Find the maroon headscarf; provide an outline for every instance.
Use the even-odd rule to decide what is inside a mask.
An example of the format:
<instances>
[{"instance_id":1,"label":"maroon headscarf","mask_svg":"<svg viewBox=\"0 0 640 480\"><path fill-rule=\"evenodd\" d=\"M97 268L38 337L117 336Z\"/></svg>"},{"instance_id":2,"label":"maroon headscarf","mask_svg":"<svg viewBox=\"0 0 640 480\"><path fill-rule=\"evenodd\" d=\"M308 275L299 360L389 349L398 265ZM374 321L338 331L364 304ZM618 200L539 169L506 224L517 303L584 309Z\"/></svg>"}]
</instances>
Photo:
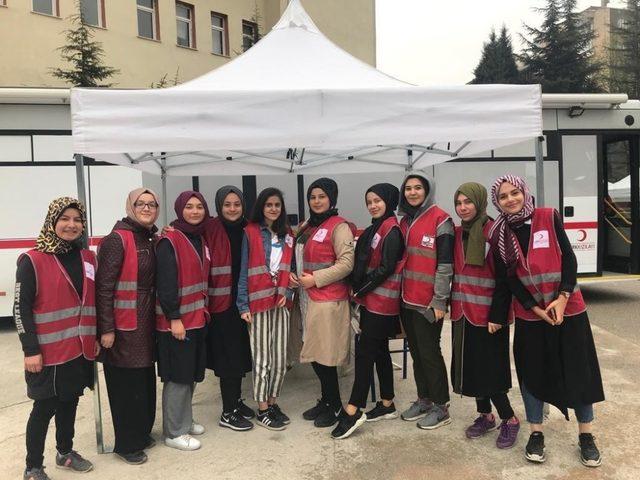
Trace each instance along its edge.
<instances>
[{"instance_id":1,"label":"maroon headscarf","mask_svg":"<svg viewBox=\"0 0 640 480\"><path fill-rule=\"evenodd\" d=\"M174 205L174 209L177 216L177 219L171 223L172 226L184 233L198 235L202 235L205 230L205 226L210 216L207 203L204 197L201 193L194 191L184 191L177 198ZM198 199L203 203L205 214L203 221L197 225L192 225L186 221L183 215L183 211L189 200L194 197Z\"/></svg>"}]
</instances>

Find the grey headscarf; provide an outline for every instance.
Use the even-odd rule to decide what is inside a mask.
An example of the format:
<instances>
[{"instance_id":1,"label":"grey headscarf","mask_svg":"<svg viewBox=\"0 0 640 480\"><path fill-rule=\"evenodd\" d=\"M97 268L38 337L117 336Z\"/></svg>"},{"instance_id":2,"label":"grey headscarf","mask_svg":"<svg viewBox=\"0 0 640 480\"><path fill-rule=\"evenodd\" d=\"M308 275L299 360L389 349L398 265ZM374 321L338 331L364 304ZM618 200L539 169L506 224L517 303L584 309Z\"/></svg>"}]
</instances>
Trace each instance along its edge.
<instances>
[{"instance_id":1,"label":"grey headscarf","mask_svg":"<svg viewBox=\"0 0 640 480\"><path fill-rule=\"evenodd\" d=\"M235 224L244 222L246 214L246 209L245 202L242 191L238 188L234 186L230 185L226 185L217 190L215 197L215 206L218 217L225 223L230 224ZM230 222L225 219L222 214L222 208L225 199L229 193L235 193L240 198L242 205L243 213L241 217L235 222Z\"/></svg>"}]
</instances>

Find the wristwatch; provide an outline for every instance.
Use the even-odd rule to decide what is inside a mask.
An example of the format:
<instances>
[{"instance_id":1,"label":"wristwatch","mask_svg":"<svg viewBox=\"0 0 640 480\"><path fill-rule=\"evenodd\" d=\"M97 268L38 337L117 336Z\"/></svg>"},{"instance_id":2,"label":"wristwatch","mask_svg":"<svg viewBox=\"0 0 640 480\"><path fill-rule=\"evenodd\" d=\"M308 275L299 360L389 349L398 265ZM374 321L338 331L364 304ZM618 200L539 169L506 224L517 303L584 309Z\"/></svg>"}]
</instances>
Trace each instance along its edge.
<instances>
[{"instance_id":1,"label":"wristwatch","mask_svg":"<svg viewBox=\"0 0 640 480\"><path fill-rule=\"evenodd\" d=\"M564 296L567 300L569 299L571 294L570 293L565 291L561 291L560 294L560 295Z\"/></svg>"}]
</instances>

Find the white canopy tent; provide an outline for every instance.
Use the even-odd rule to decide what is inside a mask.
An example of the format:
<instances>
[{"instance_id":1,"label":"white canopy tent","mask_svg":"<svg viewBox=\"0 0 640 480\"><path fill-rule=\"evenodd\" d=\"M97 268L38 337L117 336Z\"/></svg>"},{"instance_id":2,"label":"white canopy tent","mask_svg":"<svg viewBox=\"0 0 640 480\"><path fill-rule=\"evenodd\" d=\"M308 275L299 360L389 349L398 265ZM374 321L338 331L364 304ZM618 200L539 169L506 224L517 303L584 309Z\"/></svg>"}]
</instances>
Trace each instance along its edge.
<instances>
[{"instance_id":1,"label":"white canopy tent","mask_svg":"<svg viewBox=\"0 0 640 480\"><path fill-rule=\"evenodd\" d=\"M72 130L80 197L84 194L83 156L162 175L164 186L167 175L205 175L328 174L381 172L417 170L458 157L465 157L528 140L540 139L542 132L542 103L540 86L534 85L490 85L439 87L419 87L395 79L358 60L335 45L322 34L297 0L292 0L280 20L265 37L248 51L221 67L187 83L167 89L129 90L73 89L71 93ZM99 390L95 390L94 403L98 452L104 452ZM539 140L536 145L538 200L542 199L542 148Z\"/></svg>"}]
</instances>

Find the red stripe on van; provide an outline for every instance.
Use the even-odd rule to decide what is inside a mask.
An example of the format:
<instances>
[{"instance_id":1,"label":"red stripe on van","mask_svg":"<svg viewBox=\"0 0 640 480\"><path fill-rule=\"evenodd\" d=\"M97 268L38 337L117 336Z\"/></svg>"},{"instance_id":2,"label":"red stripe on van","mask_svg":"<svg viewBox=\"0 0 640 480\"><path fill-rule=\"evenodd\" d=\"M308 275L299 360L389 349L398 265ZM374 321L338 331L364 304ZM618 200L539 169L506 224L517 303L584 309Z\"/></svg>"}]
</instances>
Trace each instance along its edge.
<instances>
[{"instance_id":1,"label":"red stripe on van","mask_svg":"<svg viewBox=\"0 0 640 480\"><path fill-rule=\"evenodd\" d=\"M564 225L565 229L597 229L598 227L598 222L565 222Z\"/></svg>"},{"instance_id":2,"label":"red stripe on van","mask_svg":"<svg viewBox=\"0 0 640 480\"><path fill-rule=\"evenodd\" d=\"M28 238L26 239L0 239L0 249L27 249L34 248L36 244L36 238ZM89 242L90 246L97 246L103 237L101 236L97 236L95 237L90 237Z\"/></svg>"}]
</instances>

